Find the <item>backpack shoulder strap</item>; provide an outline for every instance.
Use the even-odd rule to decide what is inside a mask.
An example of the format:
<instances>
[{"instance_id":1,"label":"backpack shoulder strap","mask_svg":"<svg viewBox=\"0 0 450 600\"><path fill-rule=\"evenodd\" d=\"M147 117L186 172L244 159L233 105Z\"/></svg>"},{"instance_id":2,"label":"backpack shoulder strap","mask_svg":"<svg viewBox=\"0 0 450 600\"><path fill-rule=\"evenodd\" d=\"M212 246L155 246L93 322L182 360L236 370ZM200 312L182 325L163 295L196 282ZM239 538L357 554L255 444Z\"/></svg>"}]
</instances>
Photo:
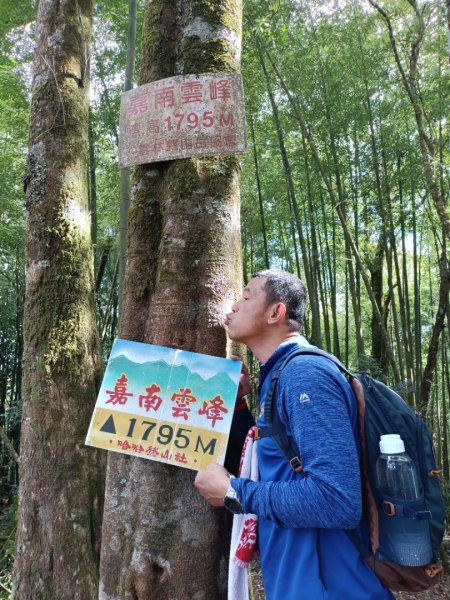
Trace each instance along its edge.
<instances>
[{"instance_id":1,"label":"backpack shoulder strap","mask_svg":"<svg viewBox=\"0 0 450 600\"><path fill-rule=\"evenodd\" d=\"M358 377L349 371L345 365L333 355L313 346L308 346L294 350L288 355L278 369L273 373L267 394L264 403L264 420L267 426L263 428L257 428L257 438L272 437L283 455L289 462L294 471L301 473L303 469L299 449L293 441L289 440L277 409L277 387L280 376L286 365L295 357L301 355L308 355L321 356L331 361L347 376L357 403L358 425L360 444L360 462L365 512L369 528L370 540L370 548L376 549L379 545L378 530L378 513L374 496L367 475L365 429L364 425L365 405L363 385ZM371 552L360 539L355 530L343 530L350 541L364 557L370 556Z\"/></svg>"},{"instance_id":2,"label":"backpack shoulder strap","mask_svg":"<svg viewBox=\"0 0 450 600\"><path fill-rule=\"evenodd\" d=\"M267 393L264 402L264 420L266 427L262 428L258 428L258 438L273 437L280 451L290 463L293 469L297 472L302 472L302 464L298 449L295 443L291 440L289 440L277 409L277 392L278 382L282 372L288 363L297 356L304 355L308 355L321 356L331 361L344 373L350 378L354 378L352 374L338 358L314 346L306 346L295 350L288 354L279 367L273 372Z\"/></svg>"}]
</instances>

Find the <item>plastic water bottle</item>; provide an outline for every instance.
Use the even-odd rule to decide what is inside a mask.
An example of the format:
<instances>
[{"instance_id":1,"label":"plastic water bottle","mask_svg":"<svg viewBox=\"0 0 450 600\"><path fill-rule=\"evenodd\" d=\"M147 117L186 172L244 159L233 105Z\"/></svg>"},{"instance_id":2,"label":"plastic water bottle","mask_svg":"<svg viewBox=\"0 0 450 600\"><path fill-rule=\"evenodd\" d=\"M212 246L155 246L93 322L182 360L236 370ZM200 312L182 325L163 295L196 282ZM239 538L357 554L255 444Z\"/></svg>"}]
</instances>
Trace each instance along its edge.
<instances>
[{"instance_id":1,"label":"plastic water bottle","mask_svg":"<svg viewBox=\"0 0 450 600\"><path fill-rule=\"evenodd\" d=\"M417 472L413 461L405 451L404 442L398 434L381 435L379 444L381 454L377 460L376 469L379 489L383 502L383 510L381 514L380 525L382 529L386 558L405 566L419 566L428 564L432 558L432 553L429 530L429 520L396 515L395 505L408 509L424 512L425 508L421 499L421 489Z\"/></svg>"}]
</instances>

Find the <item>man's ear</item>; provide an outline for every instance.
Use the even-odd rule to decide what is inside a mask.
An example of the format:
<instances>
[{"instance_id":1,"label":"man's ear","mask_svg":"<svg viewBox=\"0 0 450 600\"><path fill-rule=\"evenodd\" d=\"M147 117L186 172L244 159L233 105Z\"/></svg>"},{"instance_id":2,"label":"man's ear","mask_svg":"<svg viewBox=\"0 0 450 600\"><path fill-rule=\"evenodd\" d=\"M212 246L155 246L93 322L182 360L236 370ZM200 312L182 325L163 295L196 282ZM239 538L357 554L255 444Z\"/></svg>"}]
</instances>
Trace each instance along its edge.
<instances>
[{"instance_id":1,"label":"man's ear","mask_svg":"<svg viewBox=\"0 0 450 600\"><path fill-rule=\"evenodd\" d=\"M277 323L285 320L286 314L286 305L280 302L272 305L271 307L269 315L268 323L271 324Z\"/></svg>"}]
</instances>

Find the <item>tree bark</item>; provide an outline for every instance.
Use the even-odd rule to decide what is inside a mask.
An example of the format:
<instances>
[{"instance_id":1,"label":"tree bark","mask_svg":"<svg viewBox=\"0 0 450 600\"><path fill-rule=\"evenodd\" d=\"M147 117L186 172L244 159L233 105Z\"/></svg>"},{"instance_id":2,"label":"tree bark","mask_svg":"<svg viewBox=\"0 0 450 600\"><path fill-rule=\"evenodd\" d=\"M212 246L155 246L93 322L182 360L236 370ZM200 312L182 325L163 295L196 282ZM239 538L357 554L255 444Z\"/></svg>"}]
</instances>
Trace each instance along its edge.
<instances>
[{"instance_id":1,"label":"tree bark","mask_svg":"<svg viewBox=\"0 0 450 600\"><path fill-rule=\"evenodd\" d=\"M127 263L123 289L120 334L122 338L204 353L225 356L227 344L223 318L241 284L239 197L239 162L234 156L203 159L186 159L141 166L135 169L129 217ZM226 598L227 547L229 518L225 511L210 508L193 487L194 471L112 453L108 460L100 579L100 599L168 600L217 599ZM239 0L210 2L201 0L156 0L147 4L143 31L141 84L176 75L224 71L237 72L240 67L241 5Z\"/></svg>"},{"instance_id":2,"label":"tree bark","mask_svg":"<svg viewBox=\"0 0 450 600\"><path fill-rule=\"evenodd\" d=\"M87 189L88 133L89 56L92 9L92 0L41 0L39 7L31 109L28 161L25 179L27 218L27 236L26 240L27 276L24 334L23 410L21 444L21 473L13 597L20 600L41 598L86 600L97 598L97 562L103 470L98 452L83 445L95 401L100 362L94 315L93 264Z\"/></svg>"}]
</instances>

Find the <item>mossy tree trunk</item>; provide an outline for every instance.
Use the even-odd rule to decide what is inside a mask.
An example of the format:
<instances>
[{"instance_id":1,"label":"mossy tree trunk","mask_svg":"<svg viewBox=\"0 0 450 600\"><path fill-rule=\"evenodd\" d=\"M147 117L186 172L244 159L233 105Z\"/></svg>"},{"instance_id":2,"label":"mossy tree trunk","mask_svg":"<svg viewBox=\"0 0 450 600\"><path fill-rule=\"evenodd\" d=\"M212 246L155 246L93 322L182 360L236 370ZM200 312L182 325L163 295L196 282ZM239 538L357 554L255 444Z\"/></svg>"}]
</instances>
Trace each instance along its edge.
<instances>
[{"instance_id":1,"label":"mossy tree trunk","mask_svg":"<svg viewBox=\"0 0 450 600\"><path fill-rule=\"evenodd\" d=\"M227 341L222 319L226 306L230 306L240 282L239 162L236 157L178 160L141 166L135 170L129 218L127 260L122 301L120 336L124 338L204 353L225 356ZM226 598L228 518L224 510L210 509L193 487L194 471L137 458L110 453L107 474L100 574L100 598L106 599L211 600ZM177 75L224 71L235 72L240 69L241 0L155 0L147 5L143 32L141 84Z\"/></svg>"},{"instance_id":2,"label":"mossy tree trunk","mask_svg":"<svg viewBox=\"0 0 450 600\"><path fill-rule=\"evenodd\" d=\"M31 109L28 161L25 179L27 218L27 278L24 333L23 413L20 460L21 464L20 490L13 597L17 599L86 600L97 598L99 533L103 470L96 451L83 445L95 401L100 362L94 315L93 264L87 189L89 51L93 0L41 0L39 7Z\"/></svg>"}]
</instances>

